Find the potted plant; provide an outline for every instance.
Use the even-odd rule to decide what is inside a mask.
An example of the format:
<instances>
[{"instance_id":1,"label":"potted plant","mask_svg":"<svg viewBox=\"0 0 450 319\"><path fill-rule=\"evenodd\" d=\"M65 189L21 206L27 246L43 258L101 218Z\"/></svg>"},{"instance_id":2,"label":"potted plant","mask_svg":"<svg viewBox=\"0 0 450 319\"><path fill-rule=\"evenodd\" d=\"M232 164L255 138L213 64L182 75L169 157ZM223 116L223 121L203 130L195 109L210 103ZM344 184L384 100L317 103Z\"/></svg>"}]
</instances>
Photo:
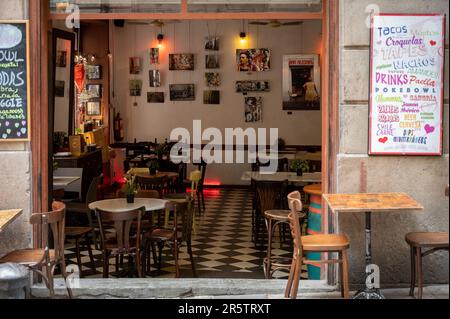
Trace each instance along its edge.
<instances>
[{"instance_id":1,"label":"potted plant","mask_svg":"<svg viewBox=\"0 0 450 319\"><path fill-rule=\"evenodd\" d=\"M134 197L137 192L137 188L135 180L135 176L128 176L124 179L126 179L124 190L125 196L126 194L127 203L134 203Z\"/></svg>"},{"instance_id":2,"label":"potted plant","mask_svg":"<svg viewBox=\"0 0 450 319\"><path fill-rule=\"evenodd\" d=\"M290 166L291 169L297 172L297 176L302 176L303 174L303 172L305 172L309 170L309 166L307 161L305 160L296 159L296 160L291 161Z\"/></svg>"},{"instance_id":3,"label":"potted plant","mask_svg":"<svg viewBox=\"0 0 450 319\"><path fill-rule=\"evenodd\" d=\"M158 161L156 160L152 160L148 162L147 161L147 165L149 169L149 174L151 175L155 175L157 171L157 170L159 167Z\"/></svg>"}]
</instances>

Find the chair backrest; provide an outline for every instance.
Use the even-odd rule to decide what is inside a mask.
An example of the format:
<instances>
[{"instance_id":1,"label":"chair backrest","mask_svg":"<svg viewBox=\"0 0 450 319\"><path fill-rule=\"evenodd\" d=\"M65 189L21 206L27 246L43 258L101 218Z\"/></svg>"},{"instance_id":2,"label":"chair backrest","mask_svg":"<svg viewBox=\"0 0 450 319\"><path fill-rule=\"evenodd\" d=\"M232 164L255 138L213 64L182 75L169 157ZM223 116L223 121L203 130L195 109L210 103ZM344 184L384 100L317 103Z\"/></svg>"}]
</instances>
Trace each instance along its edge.
<instances>
[{"instance_id":1,"label":"chair backrest","mask_svg":"<svg viewBox=\"0 0 450 319\"><path fill-rule=\"evenodd\" d=\"M134 250L139 251L140 250L141 234L141 220L142 216L145 212L145 208L144 206L137 209L120 212L114 212L97 209L95 210L99 225L101 243L104 250L105 248L106 234L105 225L112 225L116 233L117 245L115 248L121 253L129 253ZM133 221L137 221L136 240L135 246L130 245L131 232L131 228Z\"/></svg>"},{"instance_id":2,"label":"chair backrest","mask_svg":"<svg viewBox=\"0 0 450 319\"><path fill-rule=\"evenodd\" d=\"M94 177L91 182L88 189L86 196L86 204L89 204L93 202L98 200L98 188L100 181L102 178L103 177L102 174L101 175Z\"/></svg>"},{"instance_id":3,"label":"chair backrest","mask_svg":"<svg viewBox=\"0 0 450 319\"><path fill-rule=\"evenodd\" d=\"M262 215L266 210L276 209L280 209L284 208L284 198L287 186L287 180L283 181L261 181L253 180L252 183L255 187L256 194L256 198L260 208Z\"/></svg>"},{"instance_id":4,"label":"chair backrest","mask_svg":"<svg viewBox=\"0 0 450 319\"><path fill-rule=\"evenodd\" d=\"M189 197L184 201L170 201L170 198L165 206L165 209L173 213L173 225L172 229L176 235L180 231L182 235L182 241L187 241L191 239L194 214L194 207L193 198ZM179 218L179 213L181 216L181 221Z\"/></svg>"},{"instance_id":5,"label":"chair backrest","mask_svg":"<svg viewBox=\"0 0 450 319\"><path fill-rule=\"evenodd\" d=\"M32 214L30 218L30 223L34 225L42 225L42 233L43 237L42 241L43 245L42 245L45 250L44 258L47 263L49 260L48 247L49 249L48 240L48 230L50 226L53 236L53 248L55 251L55 259L58 260L61 258L64 258L64 245L65 235L64 231L65 227L65 211L66 207L63 202L54 201L52 204L52 211L48 212L36 213Z\"/></svg>"},{"instance_id":6,"label":"chair backrest","mask_svg":"<svg viewBox=\"0 0 450 319\"><path fill-rule=\"evenodd\" d=\"M207 163L202 159L201 163L197 164L195 164L201 172L201 176L199 182L199 187L200 189L203 188L205 176L206 176L206 171Z\"/></svg>"},{"instance_id":7,"label":"chair backrest","mask_svg":"<svg viewBox=\"0 0 450 319\"><path fill-rule=\"evenodd\" d=\"M190 194L192 198L193 197L199 186L199 185L201 178L201 171L199 170L195 170L190 173L189 179L191 182L191 190Z\"/></svg>"},{"instance_id":8,"label":"chair backrest","mask_svg":"<svg viewBox=\"0 0 450 319\"><path fill-rule=\"evenodd\" d=\"M303 207L302 204L301 199L301 195L299 191L296 191L289 193L287 197L288 201L289 208L290 210L294 209L297 213L301 212Z\"/></svg>"},{"instance_id":9,"label":"chair backrest","mask_svg":"<svg viewBox=\"0 0 450 319\"><path fill-rule=\"evenodd\" d=\"M156 190L159 192L160 196L161 198L167 185L167 178L165 177L148 177L137 175L136 176L136 182L140 190Z\"/></svg>"}]
</instances>

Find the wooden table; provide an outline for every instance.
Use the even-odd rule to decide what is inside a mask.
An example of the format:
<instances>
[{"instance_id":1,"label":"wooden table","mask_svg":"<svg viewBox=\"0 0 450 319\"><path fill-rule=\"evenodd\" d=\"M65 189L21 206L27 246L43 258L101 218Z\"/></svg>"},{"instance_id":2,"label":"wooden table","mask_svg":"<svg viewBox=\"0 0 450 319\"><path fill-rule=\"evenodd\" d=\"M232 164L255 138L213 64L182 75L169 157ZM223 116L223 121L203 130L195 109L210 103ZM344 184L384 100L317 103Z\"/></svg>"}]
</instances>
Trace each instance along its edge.
<instances>
[{"instance_id":1,"label":"wooden table","mask_svg":"<svg viewBox=\"0 0 450 319\"><path fill-rule=\"evenodd\" d=\"M371 230L371 212L384 212L403 211L420 210L424 207L408 195L404 193L361 193L357 194L324 194L322 195L333 212L365 212L365 240L366 254L365 258L366 266L366 276L368 277L372 275ZM385 299L378 288L372 285L359 291L355 294L354 299Z\"/></svg>"},{"instance_id":2,"label":"wooden table","mask_svg":"<svg viewBox=\"0 0 450 319\"><path fill-rule=\"evenodd\" d=\"M113 212L122 212L140 208L144 206L146 211L152 211L161 210L165 208L166 200L150 198L135 198L133 203L127 203L126 198L119 198L115 199L110 199L97 201L93 202L88 205L91 210L99 209L108 211Z\"/></svg>"},{"instance_id":3,"label":"wooden table","mask_svg":"<svg viewBox=\"0 0 450 319\"><path fill-rule=\"evenodd\" d=\"M73 176L53 176L53 187L63 187L68 186L73 183L81 179L81 177Z\"/></svg>"},{"instance_id":4,"label":"wooden table","mask_svg":"<svg viewBox=\"0 0 450 319\"><path fill-rule=\"evenodd\" d=\"M282 181L287 180L291 183L321 183L322 174L320 172L314 173L305 173L301 176L297 176L296 172L277 172L273 174L268 174L262 173L255 171L245 171L241 177L241 181L250 181L253 179L259 181Z\"/></svg>"},{"instance_id":5,"label":"wooden table","mask_svg":"<svg viewBox=\"0 0 450 319\"><path fill-rule=\"evenodd\" d=\"M12 209L8 210L0 210L0 232L4 230L9 224L13 222L16 218L20 216L23 210L21 209Z\"/></svg>"}]
</instances>

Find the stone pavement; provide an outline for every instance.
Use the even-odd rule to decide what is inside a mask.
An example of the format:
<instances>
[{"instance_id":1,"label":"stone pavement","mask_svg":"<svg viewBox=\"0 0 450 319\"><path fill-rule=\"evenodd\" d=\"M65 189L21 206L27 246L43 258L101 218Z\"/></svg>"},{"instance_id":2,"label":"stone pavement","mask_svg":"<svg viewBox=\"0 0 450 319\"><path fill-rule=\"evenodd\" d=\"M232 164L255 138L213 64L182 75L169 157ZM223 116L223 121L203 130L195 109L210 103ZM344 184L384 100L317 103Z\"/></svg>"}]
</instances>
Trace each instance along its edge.
<instances>
[{"instance_id":1,"label":"stone pavement","mask_svg":"<svg viewBox=\"0 0 450 319\"><path fill-rule=\"evenodd\" d=\"M166 298L225 299L276 299L285 298L283 296L286 280L278 279L267 280L247 279L220 279L198 278L161 279L155 278L148 279L126 278L122 279L80 279L78 288L73 289L74 297L79 298L99 299L118 298L136 299L143 298ZM301 281L298 299L335 299L340 298L340 294L335 287L327 285L322 281ZM423 299L449 299L449 284L441 285L425 286ZM382 292L387 299L412 299L409 295L409 288L398 288L382 289ZM32 286L31 292L32 298L48 298L48 291L43 284ZM55 279L55 290L56 298L67 298L67 293L62 279Z\"/></svg>"}]
</instances>

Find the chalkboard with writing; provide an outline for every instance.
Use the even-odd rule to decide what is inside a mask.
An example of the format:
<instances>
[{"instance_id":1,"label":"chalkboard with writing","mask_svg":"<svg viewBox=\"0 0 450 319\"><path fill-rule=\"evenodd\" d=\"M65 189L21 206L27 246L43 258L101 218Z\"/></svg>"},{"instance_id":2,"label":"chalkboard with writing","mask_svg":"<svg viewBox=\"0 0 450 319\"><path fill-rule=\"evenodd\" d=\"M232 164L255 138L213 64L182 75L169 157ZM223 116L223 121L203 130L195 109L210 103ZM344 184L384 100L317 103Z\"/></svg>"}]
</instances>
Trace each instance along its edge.
<instances>
[{"instance_id":1,"label":"chalkboard with writing","mask_svg":"<svg viewBox=\"0 0 450 319\"><path fill-rule=\"evenodd\" d=\"M444 95L445 15L435 14L381 14L373 16L372 23L371 46L369 137L369 155L442 155L443 99Z\"/></svg>"},{"instance_id":2,"label":"chalkboard with writing","mask_svg":"<svg viewBox=\"0 0 450 319\"><path fill-rule=\"evenodd\" d=\"M28 25L27 21L0 21L0 141L23 141L29 140L29 118L28 55Z\"/></svg>"}]
</instances>

